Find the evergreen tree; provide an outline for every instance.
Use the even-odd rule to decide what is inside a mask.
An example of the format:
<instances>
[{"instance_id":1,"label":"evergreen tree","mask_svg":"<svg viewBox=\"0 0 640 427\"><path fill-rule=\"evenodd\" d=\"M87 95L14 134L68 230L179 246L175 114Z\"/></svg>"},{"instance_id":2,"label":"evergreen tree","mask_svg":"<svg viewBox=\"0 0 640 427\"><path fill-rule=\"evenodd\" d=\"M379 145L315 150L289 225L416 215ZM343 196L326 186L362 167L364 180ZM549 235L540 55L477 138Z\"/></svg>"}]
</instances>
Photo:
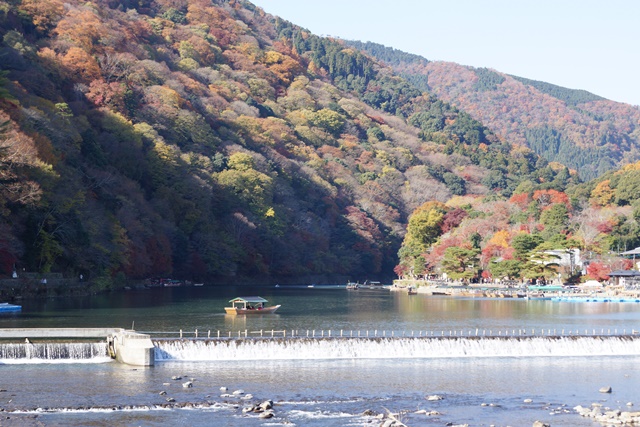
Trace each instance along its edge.
<instances>
[{"instance_id":1,"label":"evergreen tree","mask_svg":"<svg viewBox=\"0 0 640 427\"><path fill-rule=\"evenodd\" d=\"M448 276L455 280L463 280L468 281L477 276L479 250L475 248L471 249L460 247L450 247L445 250L445 252L442 264L443 271L447 273Z\"/></svg>"}]
</instances>

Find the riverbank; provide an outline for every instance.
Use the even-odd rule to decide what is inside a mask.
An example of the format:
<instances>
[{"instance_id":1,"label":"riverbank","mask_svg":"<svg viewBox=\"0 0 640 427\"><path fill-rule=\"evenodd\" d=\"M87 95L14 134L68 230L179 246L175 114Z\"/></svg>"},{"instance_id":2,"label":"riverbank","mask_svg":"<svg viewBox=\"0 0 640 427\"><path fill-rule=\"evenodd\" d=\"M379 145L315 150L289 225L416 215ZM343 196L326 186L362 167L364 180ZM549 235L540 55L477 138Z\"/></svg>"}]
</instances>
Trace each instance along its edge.
<instances>
[{"instance_id":1,"label":"riverbank","mask_svg":"<svg viewBox=\"0 0 640 427\"><path fill-rule=\"evenodd\" d=\"M419 294L432 295L443 295L455 297L509 298L546 299L557 299L565 301L574 301L585 300L606 302L615 299L619 301L634 301L640 298L640 289L627 288L620 286L605 286L596 289L590 288L551 286L504 285L480 284L465 285L460 283L453 282L422 280L395 280L390 289L394 291L406 292L410 287Z\"/></svg>"},{"instance_id":2,"label":"riverbank","mask_svg":"<svg viewBox=\"0 0 640 427\"><path fill-rule=\"evenodd\" d=\"M110 285L103 280L84 280L84 278L71 278L65 277L60 273L49 273L45 274L26 272L22 272L16 277L0 279L0 301L7 301L11 302L17 300L31 298L46 298L66 296L77 296L94 294L110 290Z\"/></svg>"},{"instance_id":3,"label":"riverbank","mask_svg":"<svg viewBox=\"0 0 640 427\"><path fill-rule=\"evenodd\" d=\"M0 278L0 302L13 302L23 299L32 299L94 295L99 293L124 291L132 289L144 289L164 286L159 281L145 280L126 280L119 278L101 277L97 278L75 277L67 277L60 273L45 273L22 272L15 277L8 277ZM191 287L196 283L206 286L264 286L287 285L336 284L343 284L348 282L348 277L341 275L306 275L308 276L284 277L253 277L237 276L211 277L201 281L175 280L173 286Z\"/></svg>"}]
</instances>

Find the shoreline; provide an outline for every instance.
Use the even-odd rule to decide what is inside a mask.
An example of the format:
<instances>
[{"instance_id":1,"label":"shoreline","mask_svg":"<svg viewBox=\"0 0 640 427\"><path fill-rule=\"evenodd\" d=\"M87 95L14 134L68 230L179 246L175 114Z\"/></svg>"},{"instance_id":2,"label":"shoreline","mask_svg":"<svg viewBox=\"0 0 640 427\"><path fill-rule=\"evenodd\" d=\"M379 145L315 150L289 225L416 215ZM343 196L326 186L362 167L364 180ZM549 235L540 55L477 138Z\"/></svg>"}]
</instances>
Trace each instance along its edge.
<instances>
[{"instance_id":1,"label":"shoreline","mask_svg":"<svg viewBox=\"0 0 640 427\"><path fill-rule=\"evenodd\" d=\"M441 295L454 297L475 298L499 298L551 300L575 302L640 302L640 289L627 289L617 286L605 286L598 290L590 289L568 288L562 289L557 286L548 286L548 290L543 286L499 286L491 284L474 284L470 285L454 284L442 284L431 281L417 280L396 280L389 290L394 291L406 292L411 286L417 294L431 295Z\"/></svg>"},{"instance_id":2,"label":"shoreline","mask_svg":"<svg viewBox=\"0 0 640 427\"><path fill-rule=\"evenodd\" d=\"M84 279L65 277L60 273L40 273L22 272L15 278L8 277L0 278L0 302L14 302L24 299L36 299L75 296L85 296L111 292L120 292L135 289L149 289L161 287L169 287L169 285L153 284L151 280L128 280L122 282L112 278L88 278ZM180 287L193 287L196 283L200 286L214 287L231 286L264 286L287 285L338 284L348 283L348 275L308 275L302 276L278 278L233 276L213 277L200 281L178 280Z\"/></svg>"}]
</instances>

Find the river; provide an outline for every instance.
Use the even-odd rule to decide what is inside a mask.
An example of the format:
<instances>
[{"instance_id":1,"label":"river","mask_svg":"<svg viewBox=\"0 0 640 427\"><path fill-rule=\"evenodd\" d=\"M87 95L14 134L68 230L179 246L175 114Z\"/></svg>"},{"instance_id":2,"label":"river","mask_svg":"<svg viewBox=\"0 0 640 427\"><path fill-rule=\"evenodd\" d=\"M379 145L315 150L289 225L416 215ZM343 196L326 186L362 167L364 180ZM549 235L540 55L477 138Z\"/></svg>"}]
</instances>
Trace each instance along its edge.
<instances>
[{"instance_id":1,"label":"river","mask_svg":"<svg viewBox=\"0 0 640 427\"><path fill-rule=\"evenodd\" d=\"M24 301L22 313L0 315L0 327L121 327L151 333L158 345L156 367L140 368L116 364L103 357L66 361L2 358L3 379L0 388L1 426L154 426L177 425L206 426L378 426L377 414L393 411L409 426L443 426L448 423L475 426L530 426L538 419L556 426L599 426L580 416L571 408L595 402L625 411L628 402L640 406L640 340L596 337L576 338L571 335L629 333L640 328L640 303L582 303L509 299L469 299L396 293L385 290L346 291L343 286L225 288L204 286L134 290L88 297ZM282 306L275 315L225 316L224 307L233 296L259 295ZM294 340L274 339L227 341L163 341L160 337L193 337L197 329L199 337L255 334L296 334L305 338ZM268 400L274 401L275 418L261 420L257 414L243 413L242 407ZM602 386L612 386L613 393L598 393ZM337 335L362 337L336 340ZM544 336L565 333L561 339ZM493 335L491 339L478 339L474 336ZM436 394L442 400L427 400Z\"/></svg>"}]
</instances>

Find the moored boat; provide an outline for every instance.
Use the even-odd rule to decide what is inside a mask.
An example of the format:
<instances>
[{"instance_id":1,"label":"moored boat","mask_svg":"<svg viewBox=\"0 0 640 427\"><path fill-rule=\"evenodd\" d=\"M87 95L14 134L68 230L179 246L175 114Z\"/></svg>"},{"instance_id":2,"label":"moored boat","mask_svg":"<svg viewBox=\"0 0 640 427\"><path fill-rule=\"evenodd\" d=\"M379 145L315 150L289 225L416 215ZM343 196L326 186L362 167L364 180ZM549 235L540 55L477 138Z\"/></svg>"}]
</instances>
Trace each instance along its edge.
<instances>
[{"instance_id":1,"label":"moored boat","mask_svg":"<svg viewBox=\"0 0 640 427\"><path fill-rule=\"evenodd\" d=\"M0 303L0 312L6 312L21 311L23 306L11 304L4 302L6 303Z\"/></svg>"},{"instance_id":2,"label":"moored boat","mask_svg":"<svg viewBox=\"0 0 640 427\"><path fill-rule=\"evenodd\" d=\"M177 287L182 286L182 282L180 280L168 279L163 282L163 286L166 287Z\"/></svg>"},{"instance_id":3,"label":"moored boat","mask_svg":"<svg viewBox=\"0 0 640 427\"><path fill-rule=\"evenodd\" d=\"M233 305L230 307L225 307L226 314L236 315L243 314L263 314L274 313L281 305L271 306L264 306L268 301L262 297L256 296L250 296L248 297L238 297L228 301Z\"/></svg>"},{"instance_id":4,"label":"moored boat","mask_svg":"<svg viewBox=\"0 0 640 427\"><path fill-rule=\"evenodd\" d=\"M346 289L349 290L358 290L360 285L356 282L357 283L352 282L348 282L346 286Z\"/></svg>"},{"instance_id":5,"label":"moored boat","mask_svg":"<svg viewBox=\"0 0 640 427\"><path fill-rule=\"evenodd\" d=\"M363 284L362 283L361 288L368 289L383 289L383 285L378 281L373 281L365 280Z\"/></svg>"}]
</instances>

